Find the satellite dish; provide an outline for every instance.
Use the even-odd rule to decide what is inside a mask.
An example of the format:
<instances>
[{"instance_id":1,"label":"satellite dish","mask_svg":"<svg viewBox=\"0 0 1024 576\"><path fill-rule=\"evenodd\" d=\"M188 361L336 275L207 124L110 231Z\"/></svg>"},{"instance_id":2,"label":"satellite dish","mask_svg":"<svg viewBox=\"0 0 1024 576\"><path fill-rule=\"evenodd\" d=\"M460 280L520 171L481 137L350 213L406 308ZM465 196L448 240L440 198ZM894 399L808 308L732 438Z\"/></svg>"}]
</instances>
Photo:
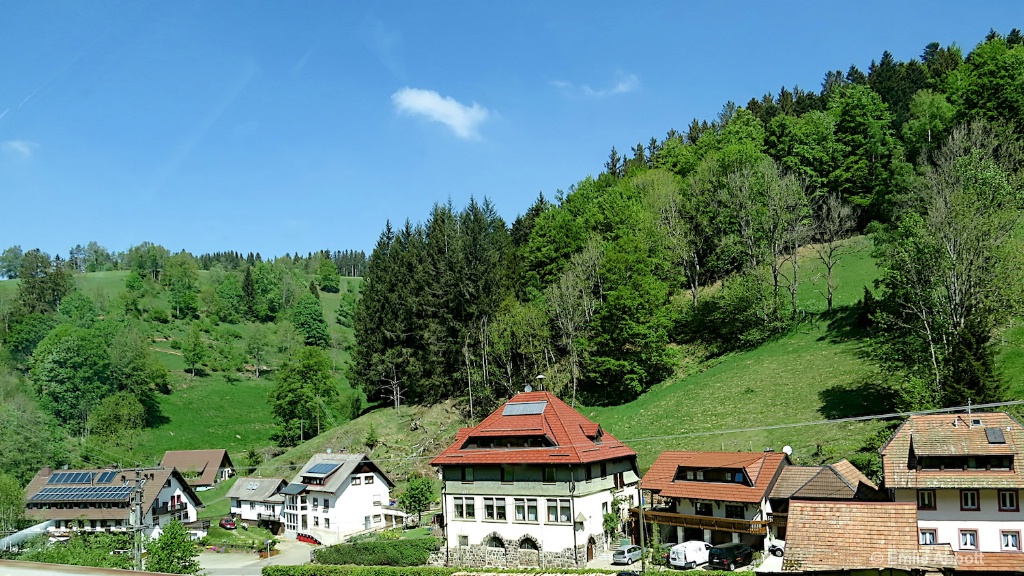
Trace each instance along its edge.
<instances>
[{"instance_id":1,"label":"satellite dish","mask_svg":"<svg viewBox=\"0 0 1024 576\"><path fill-rule=\"evenodd\" d=\"M533 387L529 384L527 384L524 389L525 392L531 392L533 391Z\"/></svg>"},{"instance_id":2,"label":"satellite dish","mask_svg":"<svg viewBox=\"0 0 1024 576\"><path fill-rule=\"evenodd\" d=\"M787 445L783 447L782 451L787 455L792 455L793 451L792 447L788 445Z\"/></svg>"}]
</instances>

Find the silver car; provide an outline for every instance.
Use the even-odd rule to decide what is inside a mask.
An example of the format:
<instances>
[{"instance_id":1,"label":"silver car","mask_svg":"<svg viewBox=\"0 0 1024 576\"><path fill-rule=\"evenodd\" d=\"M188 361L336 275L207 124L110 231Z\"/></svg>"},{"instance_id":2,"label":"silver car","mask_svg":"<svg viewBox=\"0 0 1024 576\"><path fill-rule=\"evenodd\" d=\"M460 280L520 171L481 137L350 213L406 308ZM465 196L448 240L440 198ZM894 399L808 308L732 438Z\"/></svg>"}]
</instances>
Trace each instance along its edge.
<instances>
[{"instance_id":1,"label":"silver car","mask_svg":"<svg viewBox=\"0 0 1024 576\"><path fill-rule=\"evenodd\" d=\"M642 554L642 550L639 546L633 545L629 545L614 552L612 556L612 564L631 564L640 559Z\"/></svg>"}]
</instances>

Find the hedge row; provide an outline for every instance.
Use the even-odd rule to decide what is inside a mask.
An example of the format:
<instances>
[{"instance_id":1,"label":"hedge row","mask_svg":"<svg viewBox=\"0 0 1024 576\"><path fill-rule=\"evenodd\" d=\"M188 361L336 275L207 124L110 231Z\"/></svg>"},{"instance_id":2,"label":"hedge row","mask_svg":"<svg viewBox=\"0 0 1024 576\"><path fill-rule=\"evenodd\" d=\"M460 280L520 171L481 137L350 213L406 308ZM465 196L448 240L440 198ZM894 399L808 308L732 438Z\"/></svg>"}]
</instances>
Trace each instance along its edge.
<instances>
[{"instance_id":1,"label":"hedge row","mask_svg":"<svg viewBox=\"0 0 1024 576\"><path fill-rule=\"evenodd\" d=\"M265 566L262 570L262 576L450 576L458 570L449 568L421 566L405 567L381 566L356 566L316 565L308 564L293 566Z\"/></svg>"},{"instance_id":2,"label":"hedge row","mask_svg":"<svg viewBox=\"0 0 1024 576\"><path fill-rule=\"evenodd\" d=\"M430 552L440 549L440 539L433 538L403 540L358 542L350 544L341 544L314 550L313 561L318 564L333 565L383 566L399 566L404 567L421 566L427 563Z\"/></svg>"}]
</instances>

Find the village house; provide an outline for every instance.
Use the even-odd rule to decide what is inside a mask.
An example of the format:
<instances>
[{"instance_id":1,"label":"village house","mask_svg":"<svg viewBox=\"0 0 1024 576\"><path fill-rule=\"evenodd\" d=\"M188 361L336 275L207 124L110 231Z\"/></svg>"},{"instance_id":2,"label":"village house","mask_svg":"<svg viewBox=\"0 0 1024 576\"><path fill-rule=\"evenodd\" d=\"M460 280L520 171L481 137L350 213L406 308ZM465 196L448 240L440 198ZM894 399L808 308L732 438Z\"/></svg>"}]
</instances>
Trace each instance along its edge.
<instances>
[{"instance_id":1,"label":"village house","mask_svg":"<svg viewBox=\"0 0 1024 576\"><path fill-rule=\"evenodd\" d=\"M772 527L775 532L774 537L785 541L790 502L795 500L868 501L878 501L887 500L886 496L875 483L868 478L845 458L834 463L822 466L804 466L788 465L783 468L769 495L769 502L771 506Z\"/></svg>"},{"instance_id":2,"label":"village house","mask_svg":"<svg viewBox=\"0 0 1024 576\"><path fill-rule=\"evenodd\" d=\"M638 472L635 452L549 392L534 391L517 394L476 426L459 430L453 443L430 463L439 468L443 484L442 509L446 545L439 560L449 565L507 567L529 566L552 567L582 567L599 552L607 549L604 526L605 513L618 515L639 502L637 490Z\"/></svg>"},{"instance_id":3,"label":"village house","mask_svg":"<svg viewBox=\"0 0 1024 576\"><path fill-rule=\"evenodd\" d=\"M166 452L161 463L161 467L177 469L193 489L200 491L212 488L218 483L233 476L235 472L233 465L226 451L222 449L214 449L212 450L174 450Z\"/></svg>"},{"instance_id":4,"label":"village house","mask_svg":"<svg viewBox=\"0 0 1024 576\"><path fill-rule=\"evenodd\" d=\"M661 454L641 481L641 489L650 491L667 502L667 506L645 512L645 522L675 527L675 541L700 540L715 544L730 542L742 542L757 550L764 550L773 538L771 493L786 466L790 465L789 457L784 453L771 451L759 452L720 452L666 451Z\"/></svg>"},{"instance_id":5,"label":"village house","mask_svg":"<svg viewBox=\"0 0 1024 576\"><path fill-rule=\"evenodd\" d=\"M203 507L201 501L174 468L152 468L136 470L54 470L48 467L40 470L26 488L26 517L38 521L52 521L50 532L55 535L74 530L99 531L122 531L130 529L133 497L138 496L142 512L141 524L148 536L158 537L162 527L175 518L189 527L195 537L205 536L205 531L197 521L197 508Z\"/></svg>"},{"instance_id":6,"label":"village house","mask_svg":"<svg viewBox=\"0 0 1024 576\"><path fill-rule=\"evenodd\" d=\"M281 526L281 515L283 511L285 498L280 492L288 483L284 478L239 477L226 495L230 502L230 513L243 521L266 525L274 533L278 533Z\"/></svg>"},{"instance_id":7,"label":"village house","mask_svg":"<svg viewBox=\"0 0 1024 576\"><path fill-rule=\"evenodd\" d=\"M314 455L288 485L280 490L284 498L283 520L285 537L316 543L331 544L340 542L344 537L361 532L404 525L405 513L390 507L390 491L395 485L366 454L323 453Z\"/></svg>"},{"instance_id":8,"label":"village house","mask_svg":"<svg viewBox=\"0 0 1024 576\"><path fill-rule=\"evenodd\" d=\"M987 413L919 415L909 417L880 450L884 471L884 486L895 501L915 504L919 542L923 544L948 544L961 555L977 553L987 566L1009 566L1018 571L1024 571L1024 555L1021 551L1021 536L1024 531L1024 516L1020 504L1020 492L1024 485L1022 450L1024 446L1024 428L1010 415L1000 412Z\"/></svg>"}]
</instances>

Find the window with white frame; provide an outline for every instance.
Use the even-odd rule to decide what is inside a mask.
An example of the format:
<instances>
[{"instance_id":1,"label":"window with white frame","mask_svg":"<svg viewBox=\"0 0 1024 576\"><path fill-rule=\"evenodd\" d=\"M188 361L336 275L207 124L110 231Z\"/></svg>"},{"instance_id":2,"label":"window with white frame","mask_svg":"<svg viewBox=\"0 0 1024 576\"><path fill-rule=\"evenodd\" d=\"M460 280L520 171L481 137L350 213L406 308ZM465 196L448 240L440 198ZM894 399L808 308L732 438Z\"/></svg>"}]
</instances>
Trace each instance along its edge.
<instances>
[{"instance_id":1,"label":"window with white frame","mask_svg":"<svg viewBox=\"0 0 1024 576\"><path fill-rule=\"evenodd\" d=\"M470 519L475 518L475 498L471 497L454 497L455 518L466 518Z\"/></svg>"},{"instance_id":2,"label":"window with white frame","mask_svg":"<svg viewBox=\"0 0 1024 576\"><path fill-rule=\"evenodd\" d=\"M515 499L515 520L521 522L538 522L538 505L536 499Z\"/></svg>"},{"instance_id":3,"label":"window with white frame","mask_svg":"<svg viewBox=\"0 0 1024 576\"><path fill-rule=\"evenodd\" d=\"M484 520L505 521L506 519L505 498L484 498Z\"/></svg>"},{"instance_id":4,"label":"window with white frame","mask_svg":"<svg viewBox=\"0 0 1024 576\"><path fill-rule=\"evenodd\" d=\"M1018 490L998 490L999 507L999 511L1009 511L1014 512L1019 511Z\"/></svg>"},{"instance_id":5,"label":"window with white frame","mask_svg":"<svg viewBox=\"0 0 1024 576\"><path fill-rule=\"evenodd\" d=\"M1001 531L1001 549L1007 551L1020 551L1020 531Z\"/></svg>"},{"instance_id":6,"label":"window with white frame","mask_svg":"<svg viewBox=\"0 0 1024 576\"><path fill-rule=\"evenodd\" d=\"M324 512L328 512L330 508L330 500L326 497L323 502L323 510Z\"/></svg>"},{"instance_id":7,"label":"window with white frame","mask_svg":"<svg viewBox=\"0 0 1024 576\"><path fill-rule=\"evenodd\" d=\"M936 543L936 529L921 529L919 541L921 545L932 545Z\"/></svg>"},{"instance_id":8,"label":"window with white frame","mask_svg":"<svg viewBox=\"0 0 1024 576\"><path fill-rule=\"evenodd\" d=\"M935 490L917 490L917 508L920 510L936 510L935 499Z\"/></svg>"},{"instance_id":9,"label":"window with white frame","mask_svg":"<svg viewBox=\"0 0 1024 576\"><path fill-rule=\"evenodd\" d=\"M568 523L571 521L570 500L566 499L547 499L547 523Z\"/></svg>"},{"instance_id":10,"label":"window with white frame","mask_svg":"<svg viewBox=\"0 0 1024 576\"><path fill-rule=\"evenodd\" d=\"M975 511L980 509L979 504L978 490L961 490L960 494L961 502L961 510L970 511Z\"/></svg>"},{"instance_id":11,"label":"window with white frame","mask_svg":"<svg viewBox=\"0 0 1024 576\"><path fill-rule=\"evenodd\" d=\"M330 519L329 517L325 517L324 520L324 527L325 529L329 529L330 527Z\"/></svg>"},{"instance_id":12,"label":"window with white frame","mask_svg":"<svg viewBox=\"0 0 1024 576\"><path fill-rule=\"evenodd\" d=\"M977 549L977 530L959 530L960 542L960 549Z\"/></svg>"}]
</instances>

